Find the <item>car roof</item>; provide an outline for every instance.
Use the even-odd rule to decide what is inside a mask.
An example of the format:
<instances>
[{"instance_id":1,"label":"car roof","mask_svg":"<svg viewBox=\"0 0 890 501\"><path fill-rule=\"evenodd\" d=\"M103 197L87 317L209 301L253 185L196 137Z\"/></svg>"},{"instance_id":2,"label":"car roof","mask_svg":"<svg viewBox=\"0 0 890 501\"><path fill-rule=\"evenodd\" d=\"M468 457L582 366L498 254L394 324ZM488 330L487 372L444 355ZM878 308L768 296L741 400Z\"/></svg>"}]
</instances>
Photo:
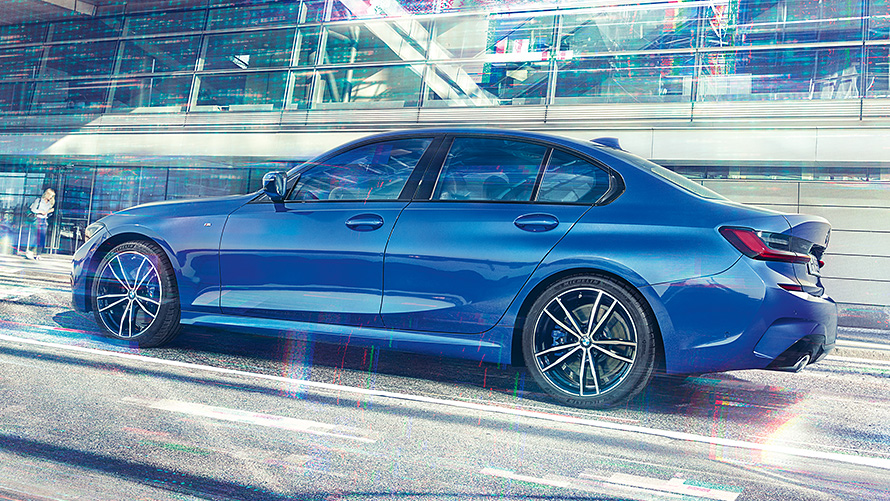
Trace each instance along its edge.
<instances>
[{"instance_id":1,"label":"car roof","mask_svg":"<svg viewBox=\"0 0 890 501\"><path fill-rule=\"evenodd\" d=\"M455 135L493 135L514 137L520 139L528 139L544 141L586 151L602 151L609 148L595 143L554 134L531 131L486 127L445 127L410 129L400 129L364 137L362 140L370 140L376 138L382 138L390 136L402 136L415 134L434 135L450 134Z\"/></svg>"}]
</instances>

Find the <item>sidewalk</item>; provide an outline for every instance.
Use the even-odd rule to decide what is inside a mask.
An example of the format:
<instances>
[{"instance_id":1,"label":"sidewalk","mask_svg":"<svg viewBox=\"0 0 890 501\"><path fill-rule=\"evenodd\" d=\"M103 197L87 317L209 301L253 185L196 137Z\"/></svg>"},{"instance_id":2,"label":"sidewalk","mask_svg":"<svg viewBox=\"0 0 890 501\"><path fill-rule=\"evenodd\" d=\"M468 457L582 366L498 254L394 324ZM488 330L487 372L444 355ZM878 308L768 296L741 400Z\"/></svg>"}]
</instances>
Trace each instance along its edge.
<instances>
[{"instance_id":1,"label":"sidewalk","mask_svg":"<svg viewBox=\"0 0 890 501\"><path fill-rule=\"evenodd\" d=\"M890 360L890 314L886 308L839 304L838 340L833 355L845 357L878 360ZM40 260L30 260L23 256L9 255L0 255L0 283L10 271L19 275L26 274L30 271L46 274L57 275L61 283L62 276L66 283L71 272L71 256L59 255L42 255Z\"/></svg>"}]
</instances>

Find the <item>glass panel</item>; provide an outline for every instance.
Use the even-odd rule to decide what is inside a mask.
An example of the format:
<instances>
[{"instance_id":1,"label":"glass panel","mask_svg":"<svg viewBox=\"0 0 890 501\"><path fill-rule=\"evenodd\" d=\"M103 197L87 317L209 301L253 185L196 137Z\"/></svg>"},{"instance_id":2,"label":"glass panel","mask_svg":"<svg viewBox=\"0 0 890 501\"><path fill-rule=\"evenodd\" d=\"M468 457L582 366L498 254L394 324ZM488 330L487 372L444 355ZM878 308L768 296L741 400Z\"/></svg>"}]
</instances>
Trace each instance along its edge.
<instances>
[{"instance_id":1,"label":"glass panel","mask_svg":"<svg viewBox=\"0 0 890 501\"><path fill-rule=\"evenodd\" d=\"M868 40L873 40L886 39L890 38L890 0L869 0Z\"/></svg>"},{"instance_id":2,"label":"glass panel","mask_svg":"<svg viewBox=\"0 0 890 501\"><path fill-rule=\"evenodd\" d=\"M105 110L107 90L110 82L105 81L75 80L77 81L65 81L37 82L33 109L42 112L73 113L101 113Z\"/></svg>"},{"instance_id":3,"label":"glass panel","mask_svg":"<svg viewBox=\"0 0 890 501\"><path fill-rule=\"evenodd\" d=\"M872 46L868 48L867 69L866 88L864 93L866 97L870 98L881 97L885 98L890 96L890 46Z\"/></svg>"},{"instance_id":4,"label":"glass panel","mask_svg":"<svg viewBox=\"0 0 890 501\"><path fill-rule=\"evenodd\" d=\"M793 166L741 166L739 169L739 178L744 179L762 179L785 180L798 180L802 179L802 168Z\"/></svg>"},{"instance_id":5,"label":"glass panel","mask_svg":"<svg viewBox=\"0 0 890 501\"><path fill-rule=\"evenodd\" d=\"M42 77L63 78L71 76L82 76L105 75L109 74L112 68L113 60L118 43L114 41L99 42L72 44L67 44L51 46Z\"/></svg>"},{"instance_id":6,"label":"glass panel","mask_svg":"<svg viewBox=\"0 0 890 501\"><path fill-rule=\"evenodd\" d=\"M116 82L112 107L115 111L146 112L179 112L187 105L192 79L191 75L186 77L146 78L122 80Z\"/></svg>"},{"instance_id":7,"label":"glass panel","mask_svg":"<svg viewBox=\"0 0 890 501\"><path fill-rule=\"evenodd\" d=\"M316 64L320 34L320 28L311 28L299 29L297 32L297 41L295 45L296 55L295 62L297 66L304 66Z\"/></svg>"},{"instance_id":8,"label":"glass panel","mask_svg":"<svg viewBox=\"0 0 890 501\"><path fill-rule=\"evenodd\" d=\"M108 214L139 204L139 168L98 167L96 174L91 214L91 219L94 221Z\"/></svg>"},{"instance_id":9,"label":"glass panel","mask_svg":"<svg viewBox=\"0 0 890 501\"><path fill-rule=\"evenodd\" d=\"M34 83L14 82L12 83L0 83L0 112L5 113L25 112L28 111L31 97L34 87Z\"/></svg>"},{"instance_id":10,"label":"glass panel","mask_svg":"<svg viewBox=\"0 0 890 501\"><path fill-rule=\"evenodd\" d=\"M197 11L163 12L147 15L129 17L127 24L126 32L127 36L194 31L203 29L205 12L202 10Z\"/></svg>"},{"instance_id":11,"label":"glass panel","mask_svg":"<svg viewBox=\"0 0 890 501\"><path fill-rule=\"evenodd\" d=\"M728 26L726 43L721 45L750 45L831 41L850 41L861 40L861 2L857 0L828 0L812 1L790 0L748 0L724 9L724 14L716 15L708 20L712 25L718 21Z\"/></svg>"},{"instance_id":12,"label":"glass panel","mask_svg":"<svg viewBox=\"0 0 890 501\"><path fill-rule=\"evenodd\" d=\"M408 178L432 140L431 138L416 138L381 142L359 147L334 157L314 167L302 174L290 197L293 200L304 201L327 200L396 200L401 192Z\"/></svg>"},{"instance_id":13,"label":"glass panel","mask_svg":"<svg viewBox=\"0 0 890 501\"><path fill-rule=\"evenodd\" d=\"M406 107L417 106L423 69L421 65L409 66L370 67L320 71L316 95L320 97L316 102L321 101L320 107L330 108L367 107Z\"/></svg>"},{"instance_id":14,"label":"glass panel","mask_svg":"<svg viewBox=\"0 0 890 501\"><path fill-rule=\"evenodd\" d=\"M549 202L576 203L594 203L609 190L610 179L608 174L600 168L575 156L559 151L554 150L542 179L536 201Z\"/></svg>"},{"instance_id":15,"label":"glass panel","mask_svg":"<svg viewBox=\"0 0 890 501\"><path fill-rule=\"evenodd\" d=\"M410 61L424 59L429 36L429 24L408 19L398 22L372 22L328 27L323 64L338 64L360 62Z\"/></svg>"},{"instance_id":16,"label":"glass panel","mask_svg":"<svg viewBox=\"0 0 890 501\"><path fill-rule=\"evenodd\" d=\"M241 69L286 66L290 64L294 33L292 29L239 33L210 36L204 63L204 69Z\"/></svg>"},{"instance_id":17,"label":"glass panel","mask_svg":"<svg viewBox=\"0 0 890 501\"><path fill-rule=\"evenodd\" d=\"M433 195L433 200L529 201L544 155L548 148L544 146L502 139L459 137L454 140L442 170Z\"/></svg>"},{"instance_id":18,"label":"glass panel","mask_svg":"<svg viewBox=\"0 0 890 501\"><path fill-rule=\"evenodd\" d=\"M394 0L388 1L364 0L333 0L330 20L362 19L388 17L408 17L416 14L435 13L437 0Z\"/></svg>"},{"instance_id":19,"label":"glass panel","mask_svg":"<svg viewBox=\"0 0 890 501\"><path fill-rule=\"evenodd\" d=\"M301 7L300 22L320 22L325 20L326 4L326 0L303 0Z\"/></svg>"},{"instance_id":20,"label":"glass panel","mask_svg":"<svg viewBox=\"0 0 890 501\"><path fill-rule=\"evenodd\" d=\"M30 24L21 24L0 26L0 45L43 42L45 39L47 29L47 25L42 23L32 23Z\"/></svg>"},{"instance_id":21,"label":"glass panel","mask_svg":"<svg viewBox=\"0 0 890 501\"><path fill-rule=\"evenodd\" d=\"M573 57L616 51L638 51L680 48L691 48L695 46L697 29L699 24L699 8L681 8L675 3L670 4L638 5L630 5L620 8L605 10L595 10L563 17L560 33L560 42L558 50L563 53L562 57ZM718 32L717 26L705 25L713 32ZM709 6L703 10L712 10Z\"/></svg>"},{"instance_id":22,"label":"glass panel","mask_svg":"<svg viewBox=\"0 0 890 501\"><path fill-rule=\"evenodd\" d=\"M528 63L520 62L494 63L478 61L459 64L440 64L432 65L427 74L427 91L424 106L435 107L545 104L549 75L549 63Z\"/></svg>"},{"instance_id":23,"label":"glass panel","mask_svg":"<svg viewBox=\"0 0 890 501\"><path fill-rule=\"evenodd\" d=\"M0 50L0 80L9 80L36 77L38 72L43 51L42 47L25 47Z\"/></svg>"},{"instance_id":24,"label":"glass panel","mask_svg":"<svg viewBox=\"0 0 890 501\"><path fill-rule=\"evenodd\" d=\"M553 45L554 27L555 18L551 16L534 17L520 16L505 16L493 17L484 15L439 19L435 24L435 33L430 53L430 59L447 59L480 57L488 55L490 59L520 61L539 61L548 59Z\"/></svg>"},{"instance_id":25,"label":"glass panel","mask_svg":"<svg viewBox=\"0 0 890 501\"><path fill-rule=\"evenodd\" d=\"M209 16L208 29L229 29L239 27L285 24L295 24L298 20L301 5L297 2L249 6L241 6L229 8L211 10Z\"/></svg>"},{"instance_id":26,"label":"glass panel","mask_svg":"<svg viewBox=\"0 0 890 501\"><path fill-rule=\"evenodd\" d=\"M285 72L262 72L231 75L209 76L200 76L200 89L197 100L197 106L192 111L268 111L280 109L283 103L283 96L287 77Z\"/></svg>"},{"instance_id":27,"label":"glass panel","mask_svg":"<svg viewBox=\"0 0 890 501\"><path fill-rule=\"evenodd\" d=\"M562 104L581 102L681 102L690 100L695 66L695 57L691 54L667 54L665 55L628 55L574 60L558 64L556 81L555 102Z\"/></svg>"},{"instance_id":28,"label":"glass panel","mask_svg":"<svg viewBox=\"0 0 890 501\"><path fill-rule=\"evenodd\" d=\"M119 74L136 73L152 73L194 70L200 43L200 37L193 37L158 39L141 39L124 42L124 51L119 70Z\"/></svg>"},{"instance_id":29,"label":"glass panel","mask_svg":"<svg viewBox=\"0 0 890 501\"><path fill-rule=\"evenodd\" d=\"M83 18L53 23L51 31L51 41L71 41L89 39L110 38L119 36L121 31L122 18L118 17L111 17L107 18Z\"/></svg>"},{"instance_id":30,"label":"glass panel","mask_svg":"<svg viewBox=\"0 0 890 501\"><path fill-rule=\"evenodd\" d=\"M701 74L697 89L697 98L702 101L739 100L842 99L858 98L860 86L859 64L861 48L855 48L742 51L726 53L711 53L703 55Z\"/></svg>"},{"instance_id":31,"label":"glass panel","mask_svg":"<svg viewBox=\"0 0 890 501\"><path fill-rule=\"evenodd\" d=\"M294 108L303 109L308 108L311 100L311 88L313 76L313 72L292 72L293 85L291 99L289 105L290 108Z\"/></svg>"},{"instance_id":32,"label":"glass panel","mask_svg":"<svg viewBox=\"0 0 890 501\"><path fill-rule=\"evenodd\" d=\"M227 195L247 192L247 183L248 171L241 169L180 169L170 168L167 183L166 199L200 198Z\"/></svg>"}]
</instances>

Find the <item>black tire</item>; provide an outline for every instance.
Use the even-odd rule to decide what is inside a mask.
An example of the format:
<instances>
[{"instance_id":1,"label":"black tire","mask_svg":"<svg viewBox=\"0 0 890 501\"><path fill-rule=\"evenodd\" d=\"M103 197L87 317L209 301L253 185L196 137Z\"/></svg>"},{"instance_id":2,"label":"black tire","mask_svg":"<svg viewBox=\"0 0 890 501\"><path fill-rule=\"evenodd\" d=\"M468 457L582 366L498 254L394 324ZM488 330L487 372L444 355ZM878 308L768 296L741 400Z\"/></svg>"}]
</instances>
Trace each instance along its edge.
<instances>
[{"instance_id":1,"label":"black tire","mask_svg":"<svg viewBox=\"0 0 890 501\"><path fill-rule=\"evenodd\" d=\"M174 271L164 251L155 242L141 241L130 241L118 245L106 253L96 270L91 291L92 306L96 322L108 337L133 343L141 347L156 347L169 341L178 333L180 326L180 306Z\"/></svg>"},{"instance_id":2,"label":"black tire","mask_svg":"<svg viewBox=\"0 0 890 501\"><path fill-rule=\"evenodd\" d=\"M630 399L648 385L656 365L656 320L640 293L612 278L598 275L576 275L560 280L549 287L533 302L523 328L522 348L526 365L539 386L561 403L576 407L600 409L610 407ZM597 311L592 320L590 313L595 307Z\"/></svg>"}]
</instances>

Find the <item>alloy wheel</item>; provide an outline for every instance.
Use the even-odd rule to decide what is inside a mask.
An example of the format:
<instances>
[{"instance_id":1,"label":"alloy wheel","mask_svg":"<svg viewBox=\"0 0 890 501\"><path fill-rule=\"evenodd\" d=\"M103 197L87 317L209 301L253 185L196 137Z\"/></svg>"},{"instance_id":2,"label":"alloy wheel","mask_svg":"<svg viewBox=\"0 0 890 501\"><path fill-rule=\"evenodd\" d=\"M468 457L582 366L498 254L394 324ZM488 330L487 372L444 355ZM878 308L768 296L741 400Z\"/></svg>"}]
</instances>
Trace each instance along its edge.
<instances>
[{"instance_id":1,"label":"alloy wheel","mask_svg":"<svg viewBox=\"0 0 890 501\"><path fill-rule=\"evenodd\" d=\"M107 330L118 338L125 339L136 337L148 330L158 316L163 298L163 289L157 268L150 257L134 251L125 251L117 254L105 263L97 277L98 283L96 301L99 317Z\"/></svg>"},{"instance_id":2,"label":"alloy wheel","mask_svg":"<svg viewBox=\"0 0 890 501\"><path fill-rule=\"evenodd\" d=\"M533 356L541 375L555 388L566 395L583 397L602 395L618 387L631 371L636 359L638 348L637 331L629 311L616 297L601 289L590 287L581 287L562 292L554 297L545 305L536 322L534 333Z\"/></svg>"}]
</instances>

